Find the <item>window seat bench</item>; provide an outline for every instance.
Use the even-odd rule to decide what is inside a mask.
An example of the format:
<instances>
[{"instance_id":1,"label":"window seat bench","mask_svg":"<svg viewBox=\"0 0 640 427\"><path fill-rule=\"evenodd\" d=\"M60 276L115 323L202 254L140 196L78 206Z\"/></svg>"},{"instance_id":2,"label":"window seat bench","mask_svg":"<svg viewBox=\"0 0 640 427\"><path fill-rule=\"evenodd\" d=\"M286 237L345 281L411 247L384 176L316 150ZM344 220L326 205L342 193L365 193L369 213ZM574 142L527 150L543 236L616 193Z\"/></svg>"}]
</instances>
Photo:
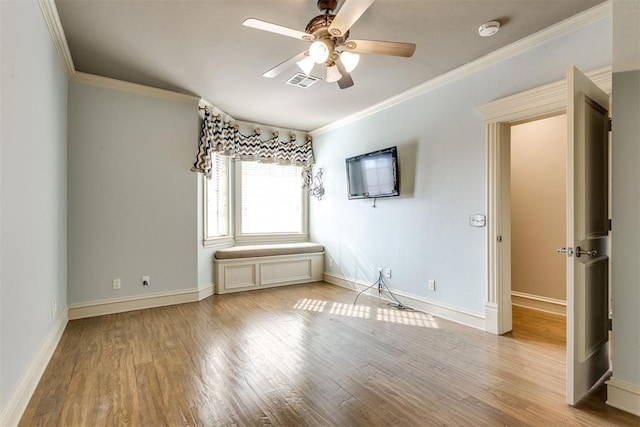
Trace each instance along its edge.
<instances>
[{"instance_id":1,"label":"window seat bench","mask_svg":"<svg viewBox=\"0 0 640 427\"><path fill-rule=\"evenodd\" d=\"M215 293L219 294L310 282L321 281L324 268L324 246L314 243L306 242L302 243L271 244L238 246L217 250L214 255L214 287Z\"/></svg>"}]
</instances>

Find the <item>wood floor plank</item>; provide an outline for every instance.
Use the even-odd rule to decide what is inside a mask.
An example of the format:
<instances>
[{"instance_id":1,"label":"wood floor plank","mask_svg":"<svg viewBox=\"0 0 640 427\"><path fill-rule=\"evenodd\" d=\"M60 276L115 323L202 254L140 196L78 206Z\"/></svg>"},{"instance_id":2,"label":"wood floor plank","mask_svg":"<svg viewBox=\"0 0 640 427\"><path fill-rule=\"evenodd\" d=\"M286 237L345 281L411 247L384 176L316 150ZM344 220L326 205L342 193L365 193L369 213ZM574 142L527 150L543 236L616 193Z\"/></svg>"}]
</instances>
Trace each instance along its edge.
<instances>
[{"instance_id":1,"label":"wood floor plank","mask_svg":"<svg viewBox=\"0 0 640 427\"><path fill-rule=\"evenodd\" d=\"M419 312L397 311L375 297L361 296L354 307L355 293L324 282L217 296L194 303L71 321L21 420L21 426L359 426L518 426L522 425L613 426L640 426L640 418L604 405L606 391L603 384L574 408L564 403L565 338L563 317L514 307L514 332L499 337Z\"/></svg>"}]
</instances>

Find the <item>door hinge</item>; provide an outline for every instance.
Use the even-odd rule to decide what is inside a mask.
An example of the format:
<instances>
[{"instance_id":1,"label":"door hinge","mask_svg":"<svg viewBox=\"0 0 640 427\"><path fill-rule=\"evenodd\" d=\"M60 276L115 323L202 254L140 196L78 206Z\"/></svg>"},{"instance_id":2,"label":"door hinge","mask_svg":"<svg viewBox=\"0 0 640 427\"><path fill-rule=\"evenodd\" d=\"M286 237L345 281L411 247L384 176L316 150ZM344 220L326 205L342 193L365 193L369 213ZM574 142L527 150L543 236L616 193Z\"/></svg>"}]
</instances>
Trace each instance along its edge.
<instances>
[{"instance_id":1,"label":"door hinge","mask_svg":"<svg viewBox=\"0 0 640 427\"><path fill-rule=\"evenodd\" d=\"M609 219L608 222L608 227L609 231L612 231L612 219Z\"/></svg>"},{"instance_id":2,"label":"door hinge","mask_svg":"<svg viewBox=\"0 0 640 427\"><path fill-rule=\"evenodd\" d=\"M611 132L612 130L612 120L610 117L608 120L608 132Z\"/></svg>"},{"instance_id":3,"label":"door hinge","mask_svg":"<svg viewBox=\"0 0 640 427\"><path fill-rule=\"evenodd\" d=\"M611 331L613 330L613 325L612 318L609 318L608 321L608 330Z\"/></svg>"}]
</instances>

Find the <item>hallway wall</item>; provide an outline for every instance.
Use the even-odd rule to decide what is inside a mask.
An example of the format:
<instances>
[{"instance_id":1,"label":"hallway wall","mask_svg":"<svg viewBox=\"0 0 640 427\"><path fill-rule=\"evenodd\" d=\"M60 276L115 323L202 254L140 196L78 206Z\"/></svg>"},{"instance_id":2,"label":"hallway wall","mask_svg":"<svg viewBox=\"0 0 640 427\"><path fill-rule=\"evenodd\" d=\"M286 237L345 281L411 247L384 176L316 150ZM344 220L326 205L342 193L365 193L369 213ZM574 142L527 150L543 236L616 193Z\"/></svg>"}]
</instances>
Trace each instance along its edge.
<instances>
[{"instance_id":1,"label":"hallway wall","mask_svg":"<svg viewBox=\"0 0 640 427\"><path fill-rule=\"evenodd\" d=\"M565 246L566 234L566 114L558 116L517 125L511 128L511 212L512 242L512 291L529 295L566 301L566 259L555 252L557 248Z\"/></svg>"}]
</instances>

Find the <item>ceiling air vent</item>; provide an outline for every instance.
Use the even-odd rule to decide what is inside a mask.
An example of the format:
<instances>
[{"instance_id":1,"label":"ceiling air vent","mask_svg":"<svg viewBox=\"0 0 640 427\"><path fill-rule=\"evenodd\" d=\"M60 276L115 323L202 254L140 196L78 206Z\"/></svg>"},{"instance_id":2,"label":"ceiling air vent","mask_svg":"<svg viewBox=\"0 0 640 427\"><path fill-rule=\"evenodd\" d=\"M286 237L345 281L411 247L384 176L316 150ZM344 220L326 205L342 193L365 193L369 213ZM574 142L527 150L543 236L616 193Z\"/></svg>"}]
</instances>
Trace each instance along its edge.
<instances>
[{"instance_id":1,"label":"ceiling air vent","mask_svg":"<svg viewBox=\"0 0 640 427\"><path fill-rule=\"evenodd\" d=\"M309 75L308 76L302 73L298 73L287 81L287 84L306 89L312 85L321 78Z\"/></svg>"}]
</instances>

